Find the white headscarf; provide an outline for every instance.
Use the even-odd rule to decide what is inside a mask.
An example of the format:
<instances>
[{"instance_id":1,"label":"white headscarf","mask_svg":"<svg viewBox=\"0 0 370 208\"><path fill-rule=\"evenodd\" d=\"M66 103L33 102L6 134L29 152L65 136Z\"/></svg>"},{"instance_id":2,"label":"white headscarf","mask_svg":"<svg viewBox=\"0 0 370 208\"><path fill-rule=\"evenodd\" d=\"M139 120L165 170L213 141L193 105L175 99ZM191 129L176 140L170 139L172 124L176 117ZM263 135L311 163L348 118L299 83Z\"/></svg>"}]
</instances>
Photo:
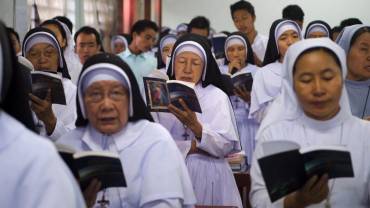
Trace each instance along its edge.
<instances>
[{"instance_id":1,"label":"white headscarf","mask_svg":"<svg viewBox=\"0 0 370 208\"><path fill-rule=\"evenodd\" d=\"M354 34L360 29L364 27L369 27L368 25L358 24L356 25L348 26L344 28L338 36L336 40L337 43L343 48L346 53L347 55L350 49L350 43L352 39Z\"/></svg>"},{"instance_id":2,"label":"white headscarf","mask_svg":"<svg viewBox=\"0 0 370 208\"><path fill-rule=\"evenodd\" d=\"M202 46L198 43L194 41L186 41L181 43L174 49L173 56L175 57L171 57L175 59L177 55L181 53L182 52L186 52L186 51L195 53L196 54L201 58L204 64L202 75L202 81L206 80L205 79L207 66L207 56L205 51ZM172 68L171 75L175 74L174 73L174 62L176 61L172 61Z\"/></svg>"},{"instance_id":3,"label":"white headscarf","mask_svg":"<svg viewBox=\"0 0 370 208\"><path fill-rule=\"evenodd\" d=\"M114 47L115 43L116 43L120 42L124 44L126 50L128 48L128 44L127 40L124 36L120 35L116 35L112 37L111 43L111 47L112 53L114 53L115 45Z\"/></svg>"},{"instance_id":4,"label":"white headscarf","mask_svg":"<svg viewBox=\"0 0 370 208\"><path fill-rule=\"evenodd\" d=\"M343 82L341 98L340 99L340 107L343 112L351 116L351 112L347 93L345 89L344 82L347 72L346 57L344 51L336 44L328 38L317 38L315 39L308 39L300 41L294 44L289 47L285 56L283 64L283 73L282 88L281 93L273 102L266 116L262 122L259 130L257 134L256 139L258 139L263 131L270 126L277 123L282 121L295 120L304 113L298 101L295 93L293 87L293 70L295 63L297 59L301 54L309 49L319 47L323 47L328 49L334 53L338 58L340 62Z\"/></svg>"},{"instance_id":5,"label":"white headscarf","mask_svg":"<svg viewBox=\"0 0 370 208\"><path fill-rule=\"evenodd\" d=\"M87 118L85 108L84 101L83 101L85 90L93 83L98 81L107 80L119 81L129 92L129 117L133 116L133 110L132 97L130 80L124 71L119 67L115 65L107 63L99 63L90 66L83 71L79 80L77 88L78 97L78 101L80 105L81 111L83 118Z\"/></svg>"},{"instance_id":6,"label":"white headscarf","mask_svg":"<svg viewBox=\"0 0 370 208\"><path fill-rule=\"evenodd\" d=\"M247 44L244 38L238 35L232 35L228 37L225 42L225 55L227 60L230 60L227 54L227 49L232 45L244 45L246 52L246 56L247 58L248 48Z\"/></svg>"},{"instance_id":7,"label":"white headscarf","mask_svg":"<svg viewBox=\"0 0 370 208\"><path fill-rule=\"evenodd\" d=\"M330 34L328 30L324 25L317 23L316 24L312 24L308 29L307 27L307 35L308 37L311 33L316 32L320 32L325 33L326 37L329 37L329 33Z\"/></svg>"}]
</instances>

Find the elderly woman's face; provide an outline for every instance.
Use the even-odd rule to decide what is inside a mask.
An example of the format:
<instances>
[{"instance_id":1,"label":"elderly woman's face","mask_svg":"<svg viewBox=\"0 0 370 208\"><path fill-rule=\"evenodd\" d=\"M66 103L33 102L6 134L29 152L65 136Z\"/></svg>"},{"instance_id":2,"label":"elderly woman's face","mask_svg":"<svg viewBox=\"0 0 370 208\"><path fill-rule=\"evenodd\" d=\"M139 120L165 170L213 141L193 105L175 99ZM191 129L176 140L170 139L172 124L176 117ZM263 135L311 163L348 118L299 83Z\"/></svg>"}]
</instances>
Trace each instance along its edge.
<instances>
[{"instance_id":1,"label":"elderly woman's face","mask_svg":"<svg viewBox=\"0 0 370 208\"><path fill-rule=\"evenodd\" d=\"M36 71L37 70L47 70L57 72L59 59L58 56L58 50L50 44L46 43L37 43L27 52L26 57L33 65Z\"/></svg>"},{"instance_id":2,"label":"elderly woman's face","mask_svg":"<svg viewBox=\"0 0 370 208\"><path fill-rule=\"evenodd\" d=\"M200 56L193 52L186 51L181 53L177 55L176 54L174 66L175 68L175 76L176 80L186 81L187 82L191 82L197 84L201 78L204 66L204 62L202 60Z\"/></svg>"},{"instance_id":3,"label":"elderly woman's face","mask_svg":"<svg viewBox=\"0 0 370 208\"><path fill-rule=\"evenodd\" d=\"M303 55L298 59L295 65L295 71L293 76L294 82L294 89L298 100L302 108L306 115L317 120L327 120L336 115L340 108L339 104L343 82L340 68L333 57L327 52L320 50L315 51Z\"/></svg>"},{"instance_id":4,"label":"elderly woman's face","mask_svg":"<svg viewBox=\"0 0 370 208\"><path fill-rule=\"evenodd\" d=\"M352 80L358 80L360 81L370 79L370 32L366 32L366 33L361 34L355 41L351 47L347 56L347 64L349 72L348 74L348 78Z\"/></svg>"},{"instance_id":5,"label":"elderly woman's face","mask_svg":"<svg viewBox=\"0 0 370 208\"><path fill-rule=\"evenodd\" d=\"M105 80L95 82L88 87L85 92L83 97L84 101L84 105L86 110L86 114L90 124L96 129L100 132L104 134L113 134L119 132L126 125L128 121L129 103L129 95L127 89L123 87L121 83L117 81L111 81Z\"/></svg>"},{"instance_id":6,"label":"elderly woman's face","mask_svg":"<svg viewBox=\"0 0 370 208\"><path fill-rule=\"evenodd\" d=\"M161 52L162 58L161 56L163 63L167 64L166 63L167 57L169 57L171 55L174 44L168 44L164 46Z\"/></svg>"}]
</instances>

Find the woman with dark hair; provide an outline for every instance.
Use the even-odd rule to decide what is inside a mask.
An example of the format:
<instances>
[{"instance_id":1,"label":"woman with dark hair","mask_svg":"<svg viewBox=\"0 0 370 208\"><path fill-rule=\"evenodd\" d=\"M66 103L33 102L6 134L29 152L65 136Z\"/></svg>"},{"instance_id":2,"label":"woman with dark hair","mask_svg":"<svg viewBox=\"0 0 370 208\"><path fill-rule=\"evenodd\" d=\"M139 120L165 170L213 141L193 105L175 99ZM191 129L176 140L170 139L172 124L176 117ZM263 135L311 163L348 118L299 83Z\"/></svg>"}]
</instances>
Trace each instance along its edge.
<instances>
[{"instance_id":1,"label":"woman with dark hair","mask_svg":"<svg viewBox=\"0 0 370 208\"><path fill-rule=\"evenodd\" d=\"M198 205L225 205L242 207L241 201L232 171L225 157L232 153L240 152L240 144L234 115L230 101L227 95L227 91L223 83L220 71L210 49L207 39L201 36L192 34L187 34L179 38L174 45L167 73L170 79L188 82L189 84L193 85L203 113L195 113L188 108L184 100L178 99L183 108L178 108L171 104L169 106L170 113L159 113L158 121L169 130L172 136L176 142L184 157L190 174L196 196Z\"/></svg>"},{"instance_id":2,"label":"woman with dark hair","mask_svg":"<svg viewBox=\"0 0 370 208\"><path fill-rule=\"evenodd\" d=\"M129 66L117 56L112 54L102 53L93 56L86 61L84 65L78 81L77 104L78 117L76 121L77 128L62 136L57 142L72 147L78 151L107 151L114 152L119 154L126 178L127 188L110 188L99 192L101 184L94 180L84 192L88 207L95 207L99 203L96 199L105 199L111 208L128 207L136 208L156 207L160 208L185 207L192 207L195 203L195 199L185 164L170 134L161 125L151 122L152 119L141 96L137 82Z\"/></svg>"},{"instance_id":3,"label":"woman with dark hair","mask_svg":"<svg viewBox=\"0 0 370 208\"><path fill-rule=\"evenodd\" d=\"M251 202L253 207L327 207L344 208L353 207L364 208L370 206L369 194L370 180L370 165L369 161L370 155L370 142L369 138L370 130L370 124L352 115L350 110L348 97L344 85L344 81L347 74L346 56L343 50L329 38L317 38L304 40L293 45L288 49L284 62L282 88L281 94L273 101L269 112L261 125L257 135L257 143L253 159L251 171ZM350 153L354 175L354 178L339 178L331 179L328 173L313 176L298 190L273 203L269 199L265 183L257 159L269 154L269 148L264 142L281 140L291 141L297 143L298 148L304 148L318 146L327 146L347 149Z\"/></svg>"},{"instance_id":4,"label":"woman with dark hair","mask_svg":"<svg viewBox=\"0 0 370 208\"><path fill-rule=\"evenodd\" d=\"M31 102L31 108L35 114L35 119L37 122L37 127L41 135L46 136L55 141L59 137L75 127L74 125L74 121L76 117L76 107L75 102L76 90L76 86L71 82L65 61L64 60L63 52L53 32L45 28L40 27L30 30L26 35L23 42L22 53L33 65L36 71L41 71L55 75L57 75L62 81L66 101L66 105L54 104L51 103L51 93L49 92L46 98L42 99L31 94L29 95Z\"/></svg>"},{"instance_id":5,"label":"woman with dark hair","mask_svg":"<svg viewBox=\"0 0 370 208\"><path fill-rule=\"evenodd\" d=\"M251 73L253 78L259 68L254 65L253 51L251 46L248 40L244 34L240 32L234 32L228 37L225 42L225 53L226 57L225 61L225 65L221 66L220 69L222 73L226 74L245 73ZM250 99L250 92L244 87L242 87L234 90L234 96L230 97L235 115L241 144L243 150L244 150L247 157L247 164L250 165L251 159L253 152L255 144L255 135L258 129L259 124L253 119L248 119Z\"/></svg>"},{"instance_id":6,"label":"woman with dark hair","mask_svg":"<svg viewBox=\"0 0 370 208\"><path fill-rule=\"evenodd\" d=\"M326 37L331 38L332 36L331 27L325 22L320 20L316 20L311 22L307 25L304 37L305 39L309 38L313 38Z\"/></svg>"},{"instance_id":7,"label":"woman with dark hair","mask_svg":"<svg viewBox=\"0 0 370 208\"><path fill-rule=\"evenodd\" d=\"M291 20L283 19L279 19L274 21L270 29L269 39L263 63L263 68L257 72L254 78L254 83L251 95L251 105L249 113L249 117L254 119L260 123L268 111L268 107L274 98L280 93L282 76L282 63L286 52L290 45L302 39L301 30L297 23Z\"/></svg>"},{"instance_id":8,"label":"woman with dark hair","mask_svg":"<svg viewBox=\"0 0 370 208\"><path fill-rule=\"evenodd\" d=\"M338 37L337 42L345 51L347 55L347 60L348 74L346 78L345 83L348 94L351 107L352 114L360 118L369 119L370 113L370 102L369 98L370 90L370 26L366 25L355 25L346 27Z\"/></svg>"},{"instance_id":9,"label":"woman with dark hair","mask_svg":"<svg viewBox=\"0 0 370 208\"><path fill-rule=\"evenodd\" d=\"M33 208L44 207L49 207L62 208L66 207L75 208L84 208L85 206L80 190L73 176L59 156L52 143L30 131L29 129L32 125L32 119L27 98L25 92L25 81L21 70L17 64L15 54L10 44L10 39L6 33L5 26L0 21L0 130L1 134L0 143L0 160L1 172L0 183L4 186L0 191L0 203L2 207L12 207L16 208L27 207Z\"/></svg>"}]
</instances>

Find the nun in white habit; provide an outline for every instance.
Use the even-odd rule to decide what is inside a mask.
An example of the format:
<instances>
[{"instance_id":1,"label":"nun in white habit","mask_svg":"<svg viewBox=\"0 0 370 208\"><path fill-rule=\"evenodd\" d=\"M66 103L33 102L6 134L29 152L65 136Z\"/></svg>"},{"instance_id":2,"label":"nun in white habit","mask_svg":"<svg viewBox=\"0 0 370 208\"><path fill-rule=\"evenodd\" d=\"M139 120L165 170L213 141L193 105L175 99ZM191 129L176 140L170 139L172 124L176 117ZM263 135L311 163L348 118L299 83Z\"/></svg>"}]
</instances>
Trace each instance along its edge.
<instances>
[{"instance_id":1,"label":"nun in white habit","mask_svg":"<svg viewBox=\"0 0 370 208\"><path fill-rule=\"evenodd\" d=\"M291 20L282 19L278 19L271 25L269 39L263 63L263 67L259 70L257 72L254 78L254 82L251 94L251 104L249 112L249 118L254 118L257 122L261 122L267 112L269 105L280 92L281 88L282 72L282 64L285 53L288 47L294 43L302 39L301 30L297 23Z\"/></svg>"},{"instance_id":2,"label":"nun in white habit","mask_svg":"<svg viewBox=\"0 0 370 208\"><path fill-rule=\"evenodd\" d=\"M346 78L345 83L350 103L352 114L360 118L369 119L370 113L370 100L369 96L370 92L370 25L365 25L360 24L356 25L345 27L341 33L338 37L336 42L344 49L347 55L347 60L348 74Z\"/></svg>"},{"instance_id":3,"label":"nun in white habit","mask_svg":"<svg viewBox=\"0 0 370 208\"><path fill-rule=\"evenodd\" d=\"M89 58L84 65L78 84L77 104L78 116L76 123L77 128L62 136L57 142L74 148L78 151L108 151L118 153L120 157L127 183L127 188L109 188L99 192L97 198L86 199L89 207L100 207L98 201L102 199L109 201L109 207L113 208L130 207L134 208L143 207L156 207L160 208L179 207L192 207L196 202L191 183L184 161L176 145L167 130L160 125L152 122L152 118L147 110L144 102L141 98L137 82L129 66L117 56L112 54L102 53Z\"/></svg>"},{"instance_id":4,"label":"nun in white habit","mask_svg":"<svg viewBox=\"0 0 370 208\"><path fill-rule=\"evenodd\" d=\"M369 196L370 184L370 150L370 124L352 115L349 107L349 103L344 83L347 72L346 59L344 51L328 38L317 38L304 40L293 45L289 48L284 61L283 74L282 92L274 101L271 106L271 110L262 123L257 136L257 143L252 163L251 174L251 190L250 195L252 207L325 207L346 208L350 207L363 208L370 206ZM294 141L302 147L307 147L319 145L332 145L345 146L350 151L354 174L354 178L338 178L328 180L327 173L320 177L316 176L310 178L304 187L271 204L257 160L266 153L261 145L264 141L283 140Z\"/></svg>"},{"instance_id":5,"label":"nun in white habit","mask_svg":"<svg viewBox=\"0 0 370 208\"><path fill-rule=\"evenodd\" d=\"M332 36L331 27L325 22L320 20L316 20L311 22L307 25L304 37L305 39L312 38L326 37L331 38Z\"/></svg>"},{"instance_id":6,"label":"nun in white habit","mask_svg":"<svg viewBox=\"0 0 370 208\"><path fill-rule=\"evenodd\" d=\"M226 64L220 67L221 73L226 74L242 73L244 72L251 73L253 78L259 68L254 65L253 52L252 48L245 35L239 32L235 32L228 37L225 42L225 46ZM230 97L235 115L241 144L243 150L244 150L247 157L247 164L250 165L252 156L254 150L255 142L255 136L258 129L259 125L254 119L248 119L250 99L250 93L245 89L236 89L233 96Z\"/></svg>"},{"instance_id":7,"label":"nun in white habit","mask_svg":"<svg viewBox=\"0 0 370 208\"><path fill-rule=\"evenodd\" d=\"M71 81L66 64L64 60L63 53L53 33L49 29L39 27L31 30L27 33L23 42L22 53L33 65L36 71L43 71L48 73L55 74L61 78L66 99L66 105L52 104L47 97L43 100L31 94L30 93L31 106L39 133L44 136L48 137L54 141L61 136L75 127L74 122L77 116L76 113L76 87Z\"/></svg>"},{"instance_id":8,"label":"nun in white habit","mask_svg":"<svg viewBox=\"0 0 370 208\"><path fill-rule=\"evenodd\" d=\"M170 58L171 53L174 45L177 39L176 35L170 34L168 34L161 39L159 43L159 50L157 54L157 69L164 74L168 73L167 72L167 68Z\"/></svg>"},{"instance_id":9,"label":"nun in white habit","mask_svg":"<svg viewBox=\"0 0 370 208\"><path fill-rule=\"evenodd\" d=\"M37 208L44 207L63 208L67 207L72 208L82 208L86 207L80 190L74 178L69 170L59 156L53 144L27 129L27 122L32 122L26 115L31 115L28 103L21 92L25 89L20 85L14 86L14 83L22 83L22 78L21 71L16 68L16 59L13 55L9 39L5 33L6 31L4 25L0 22L0 129L1 134L0 143L0 160L1 172L0 183L2 187L0 191L0 203L1 207L24 208L22 207ZM3 108L9 100L13 100L13 105L23 112L23 116L16 119L7 109ZM15 90L10 87L17 87Z\"/></svg>"},{"instance_id":10,"label":"nun in white habit","mask_svg":"<svg viewBox=\"0 0 370 208\"><path fill-rule=\"evenodd\" d=\"M129 45L127 39L122 35L116 35L112 37L111 42L111 49L112 53L117 54L118 54L126 50L127 49Z\"/></svg>"},{"instance_id":11,"label":"nun in white habit","mask_svg":"<svg viewBox=\"0 0 370 208\"><path fill-rule=\"evenodd\" d=\"M242 207L240 196L235 181L232 171L225 157L230 154L240 151L240 146L236 124L231 104L222 81L220 72L207 41L204 37L191 34L186 34L178 39L174 46L168 71L169 78L182 81L194 83L194 88L203 113L195 113L188 108L183 100L180 100L184 110L177 108L173 105L169 105L170 113L159 113L157 121L167 128L176 142L184 157L193 185L198 205L225 205Z\"/></svg>"}]
</instances>

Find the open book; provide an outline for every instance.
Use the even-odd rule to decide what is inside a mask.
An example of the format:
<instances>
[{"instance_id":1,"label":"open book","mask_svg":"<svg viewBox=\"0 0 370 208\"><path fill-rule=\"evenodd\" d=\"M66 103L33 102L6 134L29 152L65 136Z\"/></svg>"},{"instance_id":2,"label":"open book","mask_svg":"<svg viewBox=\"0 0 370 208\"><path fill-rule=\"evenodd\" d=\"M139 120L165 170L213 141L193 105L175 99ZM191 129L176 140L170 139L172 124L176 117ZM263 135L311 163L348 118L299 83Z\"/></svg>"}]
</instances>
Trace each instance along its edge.
<instances>
[{"instance_id":1,"label":"open book","mask_svg":"<svg viewBox=\"0 0 370 208\"><path fill-rule=\"evenodd\" d=\"M305 148L301 148L297 143L290 141L269 141L261 144L264 156L258 159L258 161L271 201L273 202L301 188L312 176L316 175L320 177L324 174L328 174L329 178L348 177L354 177L354 175L350 152L343 146L312 146Z\"/></svg>"},{"instance_id":2,"label":"open book","mask_svg":"<svg viewBox=\"0 0 370 208\"><path fill-rule=\"evenodd\" d=\"M253 80L252 74L248 72L236 72L236 73L232 75L230 74L222 74L222 78L224 82L226 85L227 90L229 93L229 95L234 95L234 89L237 88L245 87L246 90L250 92L252 90Z\"/></svg>"},{"instance_id":3,"label":"open book","mask_svg":"<svg viewBox=\"0 0 370 208\"><path fill-rule=\"evenodd\" d=\"M126 187L126 182L123 171L122 165L118 155L114 153L110 152L89 151L79 152L74 153L73 149L65 145L57 144L58 151L62 158L75 176L79 181L81 190L85 190L86 188L94 178L98 180L102 183L101 189L112 187Z\"/></svg>"},{"instance_id":4,"label":"open book","mask_svg":"<svg viewBox=\"0 0 370 208\"><path fill-rule=\"evenodd\" d=\"M168 112L168 106L170 103L182 110L184 110L179 102L180 98L184 100L187 106L193 111L201 113L201 108L198 99L194 90L194 85L193 83L175 80L168 80L157 78L148 77L144 77L144 84L147 103L147 106L150 111L159 112Z\"/></svg>"},{"instance_id":5,"label":"open book","mask_svg":"<svg viewBox=\"0 0 370 208\"><path fill-rule=\"evenodd\" d=\"M67 105L66 104L66 100L63 86L61 78L56 74L50 73L51 72L38 71L34 71L31 73L32 83L32 94L40 98L41 99L45 99L47 95L48 90L50 89L51 91L51 102L55 104Z\"/></svg>"}]
</instances>

